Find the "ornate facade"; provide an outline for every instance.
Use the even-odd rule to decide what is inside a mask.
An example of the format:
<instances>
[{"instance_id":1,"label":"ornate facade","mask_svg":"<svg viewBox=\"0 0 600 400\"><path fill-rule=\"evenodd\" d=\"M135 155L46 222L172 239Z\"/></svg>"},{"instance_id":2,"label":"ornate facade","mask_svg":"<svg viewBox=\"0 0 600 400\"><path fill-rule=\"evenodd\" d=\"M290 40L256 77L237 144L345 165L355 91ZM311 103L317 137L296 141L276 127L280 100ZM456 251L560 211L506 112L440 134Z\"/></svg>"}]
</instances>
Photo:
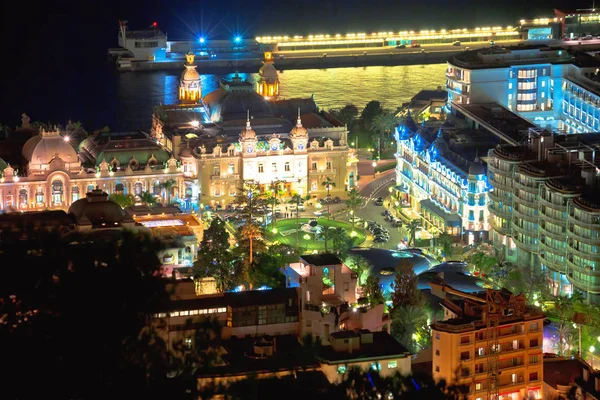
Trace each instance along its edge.
<instances>
[{"instance_id":1,"label":"ornate facade","mask_svg":"<svg viewBox=\"0 0 600 400\"><path fill-rule=\"evenodd\" d=\"M196 69L196 65L194 65L194 54L190 52L186 54L185 72L183 71L180 82L179 93L179 100L188 103L196 103L200 101L202 97L200 80L200 76Z\"/></svg>"},{"instance_id":2,"label":"ornate facade","mask_svg":"<svg viewBox=\"0 0 600 400\"><path fill-rule=\"evenodd\" d=\"M452 235L461 237L468 242L487 238L489 213L487 209L487 194L490 189L487 183L485 167L473 151L473 144L467 149L451 148L453 140L446 141L441 128L437 131L437 137L430 142L426 139L433 135L426 127L418 128L409 112L405 123L396 129L397 150L396 187L400 206L407 207L421 214L424 221L423 228L444 231Z\"/></svg>"},{"instance_id":3,"label":"ornate facade","mask_svg":"<svg viewBox=\"0 0 600 400\"><path fill-rule=\"evenodd\" d=\"M257 93L268 98L277 97L279 94L279 84L278 73L274 66L273 61L273 57L271 52L265 52L264 57L263 65L259 71L259 80L257 83Z\"/></svg>"},{"instance_id":4,"label":"ornate facade","mask_svg":"<svg viewBox=\"0 0 600 400\"><path fill-rule=\"evenodd\" d=\"M0 159L0 210L7 211L15 210L28 211L51 209L61 209L67 211L72 203L85 197L87 193L97 188L109 194L132 194L137 196L146 191L151 192L160 203L185 196L186 192L182 168L177 160L170 156L157 144L141 134L134 139L128 136L119 140L118 136L107 134L96 134L82 142L78 151L72 146L70 137L56 128L49 131L43 130L28 140L22 148L21 169L16 168ZM105 140L116 144L126 140L131 143L146 144L134 152L129 148L123 149L116 145L109 150L105 144L99 158L94 158L85 144L103 144ZM161 184L167 180L176 181L168 194ZM110 153L112 156L108 162L104 156ZM155 153L164 162L159 162Z\"/></svg>"}]
</instances>

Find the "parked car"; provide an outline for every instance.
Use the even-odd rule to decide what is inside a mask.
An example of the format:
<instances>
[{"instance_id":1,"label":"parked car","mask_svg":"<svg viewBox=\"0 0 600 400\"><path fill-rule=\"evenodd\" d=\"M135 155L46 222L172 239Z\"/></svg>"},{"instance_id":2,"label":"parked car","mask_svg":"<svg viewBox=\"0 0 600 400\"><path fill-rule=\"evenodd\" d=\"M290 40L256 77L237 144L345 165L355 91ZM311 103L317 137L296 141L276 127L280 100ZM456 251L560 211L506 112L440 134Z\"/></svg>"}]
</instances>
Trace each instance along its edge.
<instances>
[{"instance_id":1,"label":"parked car","mask_svg":"<svg viewBox=\"0 0 600 400\"><path fill-rule=\"evenodd\" d=\"M411 48L418 48L422 46L418 43L413 43L412 45L411 43Z\"/></svg>"},{"instance_id":2,"label":"parked car","mask_svg":"<svg viewBox=\"0 0 600 400\"><path fill-rule=\"evenodd\" d=\"M406 47L406 45L402 44L400 45L396 45L395 48L398 49L405 49Z\"/></svg>"},{"instance_id":3,"label":"parked car","mask_svg":"<svg viewBox=\"0 0 600 400\"><path fill-rule=\"evenodd\" d=\"M361 218L357 216L354 216L349 218L349 222L350 222L353 223L351 222L358 223L362 221L362 219Z\"/></svg>"},{"instance_id":4,"label":"parked car","mask_svg":"<svg viewBox=\"0 0 600 400\"><path fill-rule=\"evenodd\" d=\"M583 40L592 40L593 38L593 36L591 35L587 35L581 38Z\"/></svg>"},{"instance_id":5,"label":"parked car","mask_svg":"<svg viewBox=\"0 0 600 400\"><path fill-rule=\"evenodd\" d=\"M451 44L454 46L460 46L461 44L461 42L460 41L456 41Z\"/></svg>"},{"instance_id":6,"label":"parked car","mask_svg":"<svg viewBox=\"0 0 600 400\"><path fill-rule=\"evenodd\" d=\"M496 44L494 40L490 40L490 45L492 45L492 46Z\"/></svg>"}]
</instances>

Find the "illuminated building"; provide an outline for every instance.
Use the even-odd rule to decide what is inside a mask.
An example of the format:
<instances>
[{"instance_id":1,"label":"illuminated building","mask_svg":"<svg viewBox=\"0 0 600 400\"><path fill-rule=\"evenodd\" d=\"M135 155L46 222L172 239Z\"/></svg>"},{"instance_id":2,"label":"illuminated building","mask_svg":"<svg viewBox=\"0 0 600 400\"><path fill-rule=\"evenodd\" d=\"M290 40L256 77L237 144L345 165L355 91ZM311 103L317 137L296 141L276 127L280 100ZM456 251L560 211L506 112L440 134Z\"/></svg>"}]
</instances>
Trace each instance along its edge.
<instances>
[{"instance_id":1,"label":"illuminated building","mask_svg":"<svg viewBox=\"0 0 600 400\"><path fill-rule=\"evenodd\" d=\"M184 190L184 178L178 161L174 158L161 146L141 132L115 133L98 132L83 140L76 151L67 130L60 130L55 127L47 131L43 129L39 132L29 126L29 119L24 115L22 127L14 132L14 137L32 135L24 144L19 141L12 142L8 140L2 143L13 153L3 155L8 159L0 162L1 175L0 184L0 210L10 210L29 211L51 209L68 210L72 204L97 188L110 195L114 194L139 196L145 191L152 193L160 204L168 200L178 201L191 193ZM171 180L176 181L167 194L161 183Z\"/></svg>"},{"instance_id":2,"label":"illuminated building","mask_svg":"<svg viewBox=\"0 0 600 400\"><path fill-rule=\"evenodd\" d=\"M312 49L339 49L395 46L401 44L419 43L424 44L440 44L445 43L450 44L456 41L469 42L496 40L501 41L521 39L521 32L510 26L504 27L484 27L472 29L460 29L422 30L418 32L412 31L360 33L334 34L299 35L267 36L257 37L256 40L264 51L288 51Z\"/></svg>"},{"instance_id":3,"label":"illuminated building","mask_svg":"<svg viewBox=\"0 0 600 400\"><path fill-rule=\"evenodd\" d=\"M592 9L577 9L573 11L563 11L555 9L554 11L557 18L559 18L563 26L563 35L570 38L579 37L591 34L594 35L600 33L600 8L594 8Z\"/></svg>"},{"instance_id":4,"label":"illuminated building","mask_svg":"<svg viewBox=\"0 0 600 400\"><path fill-rule=\"evenodd\" d=\"M196 69L196 65L194 65L194 55L191 51L186 54L186 59L185 70L182 74L180 81L179 94L179 101L187 103L197 103L201 98L201 91L200 76Z\"/></svg>"},{"instance_id":5,"label":"illuminated building","mask_svg":"<svg viewBox=\"0 0 600 400\"><path fill-rule=\"evenodd\" d=\"M274 66L273 61L273 57L271 52L265 52L263 64L259 71L259 80L257 83L257 93L268 98L277 97L279 94L279 82L278 73Z\"/></svg>"},{"instance_id":6,"label":"illuminated building","mask_svg":"<svg viewBox=\"0 0 600 400\"><path fill-rule=\"evenodd\" d=\"M155 140L173 153L180 160L186 181L196 182L202 196L202 203L211 206L224 205L234 202L243 181L252 179L259 184L262 190L268 190L273 182L278 182L282 191L288 196L294 193L305 195L324 196L328 192L322 183L330 177L336 184L331 190L331 196L339 196L356 185L357 161L347 142L347 128L329 114L318 110L313 98L305 99L275 100L257 93L255 86L237 73L229 80L222 80L219 89L207 94L199 104L183 104L158 107L154 112L151 133ZM265 78L270 75L263 68Z\"/></svg>"},{"instance_id":7,"label":"illuminated building","mask_svg":"<svg viewBox=\"0 0 600 400\"><path fill-rule=\"evenodd\" d=\"M488 225L487 194L490 189L487 183L485 167L477 156L477 149L481 149L482 153L495 143L488 137L462 133L458 131L450 132L449 128L445 139L442 127L435 133L424 126L420 128L416 125L409 111L404 123L396 128L395 137L397 144L396 188L399 207L409 207L421 215L426 229L443 231L462 238L469 243L487 238Z\"/></svg>"},{"instance_id":8,"label":"illuminated building","mask_svg":"<svg viewBox=\"0 0 600 400\"><path fill-rule=\"evenodd\" d=\"M432 374L436 381L443 379L449 384L463 384L469 386L468 400L482 400L495 399L502 400L541 399L543 380L543 323L546 316L535 308L527 306L523 295L515 296L506 290L498 291L489 289L485 292L470 294L456 290L441 282L431 282L432 293L442 298L441 304L444 311L444 320L432 323Z\"/></svg>"},{"instance_id":9,"label":"illuminated building","mask_svg":"<svg viewBox=\"0 0 600 400\"><path fill-rule=\"evenodd\" d=\"M500 258L524 267L541 267L549 274L549 281L554 294L572 294L575 289L581 291L588 302L597 303L600 292L600 204L598 200L598 164L594 155L600 145L600 139L595 135L552 136L547 132L540 133L530 130L529 141L520 145L503 145L491 150L488 155L488 179L493 189L489 194L489 209L492 221L494 247Z\"/></svg>"},{"instance_id":10,"label":"illuminated building","mask_svg":"<svg viewBox=\"0 0 600 400\"><path fill-rule=\"evenodd\" d=\"M457 53L448 60L447 80L448 102L462 104L487 103L498 103L543 128L562 133L580 133L600 131L600 76L599 71L600 61L585 53L576 53L540 45L535 46L495 47Z\"/></svg>"},{"instance_id":11,"label":"illuminated building","mask_svg":"<svg viewBox=\"0 0 600 400\"><path fill-rule=\"evenodd\" d=\"M316 340L328 345L332 333L346 330L367 329L371 331L380 331L385 330L389 333L391 322L383 304L372 307L368 306L351 308L350 304L355 304L357 300L357 275L336 256L331 254L301 255L299 262L288 265L284 271L287 287L298 287L302 311L299 328L300 336L311 335Z\"/></svg>"}]
</instances>

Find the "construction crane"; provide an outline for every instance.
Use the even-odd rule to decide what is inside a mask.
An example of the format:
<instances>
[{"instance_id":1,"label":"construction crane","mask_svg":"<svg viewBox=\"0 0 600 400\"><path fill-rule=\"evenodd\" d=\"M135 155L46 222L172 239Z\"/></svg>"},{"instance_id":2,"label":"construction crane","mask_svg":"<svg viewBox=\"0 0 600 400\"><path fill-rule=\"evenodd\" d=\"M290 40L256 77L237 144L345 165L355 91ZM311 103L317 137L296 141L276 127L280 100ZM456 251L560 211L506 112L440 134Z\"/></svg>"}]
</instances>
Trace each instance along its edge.
<instances>
[{"instance_id":1,"label":"construction crane","mask_svg":"<svg viewBox=\"0 0 600 400\"><path fill-rule=\"evenodd\" d=\"M515 296L508 290L500 290L486 289L485 297L457 290L446 284L440 278L428 283L433 294L442 299L446 300L446 295L450 294L466 300L462 307L450 301L444 302L447 307L460 317L464 316L479 317L486 325L486 334L488 354L487 373L487 400L497 400L499 396L498 386L499 374L499 328L501 318L523 313L525 309L525 298L523 294Z\"/></svg>"}]
</instances>

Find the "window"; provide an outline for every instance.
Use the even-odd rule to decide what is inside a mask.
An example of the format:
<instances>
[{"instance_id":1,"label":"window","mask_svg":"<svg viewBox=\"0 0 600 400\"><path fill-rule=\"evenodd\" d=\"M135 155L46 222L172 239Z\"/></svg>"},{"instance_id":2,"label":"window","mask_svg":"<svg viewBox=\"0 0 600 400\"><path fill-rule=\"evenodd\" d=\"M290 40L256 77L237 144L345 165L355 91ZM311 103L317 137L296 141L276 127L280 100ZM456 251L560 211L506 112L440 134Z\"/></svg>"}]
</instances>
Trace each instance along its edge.
<instances>
[{"instance_id":1,"label":"window","mask_svg":"<svg viewBox=\"0 0 600 400\"><path fill-rule=\"evenodd\" d=\"M72 202L74 202L79 199L79 188L78 186L74 186L72 189Z\"/></svg>"},{"instance_id":2,"label":"window","mask_svg":"<svg viewBox=\"0 0 600 400\"><path fill-rule=\"evenodd\" d=\"M539 343L538 339L537 338L535 339L531 339L530 342L530 347L538 347Z\"/></svg>"},{"instance_id":3,"label":"window","mask_svg":"<svg viewBox=\"0 0 600 400\"><path fill-rule=\"evenodd\" d=\"M277 165L276 163L272 163L272 172L275 173L277 172Z\"/></svg>"},{"instance_id":4,"label":"window","mask_svg":"<svg viewBox=\"0 0 600 400\"><path fill-rule=\"evenodd\" d=\"M435 334L435 339L438 340L440 340L440 334L438 333Z\"/></svg>"},{"instance_id":5,"label":"window","mask_svg":"<svg viewBox=\"0 0 600 400\"><path fill-rule=\"evenodd\" d=\"M538 331L539 329L539 322L534 322L529 324L529 331Z\"/></svg>"},{"instance_id":6,"label":"window","mask_svg":"<svg viewBox=\"0 0 600 400\"><path fill-rule=\"evenodd\" d=\"M512 94L508 94L508 100L512 100L513 99L513 95Z\"/></svg>"},{"instance_id":7,"label":"window","mask_svg":"<svg viewBox=\"0 0 600 400\"><path fill-rule=\"evenodd\" d=\"M311 166L311 170L317 170L317 162L312 162Z\"/></svg>"},{"instance_id":8,"label":"window","mask_svg":"<svg viewBox=\"0 0 600 400\"><path fill-rule=\"evenodd\" d=\"M397 368L397 361L395 360L391 361L389 361L388 364L388 369L393 369Z\"/></svg>"},{"instance_id":9,"label":"window","mask_svg":"<svg viewBox=\"0 0 600 400\"><path fill-rule=\"evenodd\" d=\"M125 188L124 190L124 185L121 183L117 183L115 186L115 193L120 194L124 194Z\"/></svg>"},{"instance_id":10,"label":"window","mask_svg":"<svg viewBox=\"0 0 600 400\"><path fill-rule=\"evenodd\" d=\"M514 373L511 375L511 379L512 383L517 383L518 377L516 373Z\"/></svg>"},{"instance_id":11,"label":"window","mask_svg":"<svg viewBox=\"0 0 600 400\"><path fill-rule=\"evenodd\" d=\"M315 191L318 190L318 186L316 181L312 181L311 184L311 190Z\"/></svg>"},{"instance_id":12,"label":"window","mask_svg":"<svg viewBox=\"0 0 600 400\"><path fill-rule=\"evenodd\" d=\"M229 196L236 196L236 187L234 185L230 185L229 188Z\"/></svg>"},{"instance_id":13,"label":"window","mask_svg":"<svg viewBox=\"0 0 600 400\"><path fill-rule=\"evenodd\" d=\"M482 389L482 384L479 382L475 384L475 390L478 391Z\"/></svg>"},{"instance_id":14,"label":"window","mask_svg":"<svg viewBox=\"0 0 600 400\"><path fill-rule=\"evenodd\" d=\"M221 196L221 186L222 185L218 184L216 186L215 184L214 191L214 196Z\"/></svg>"},{"instance_id":15,"label":"window","mask_svg":"<svg viewBox=\"0 0 600 400\"><path fill-rule=\"evenodd\" d=\"M440 372L440 367L439 366L435 366L435 372Z\"/></svg>"},{"instance_id":16,"label":"window","mask_svg":"<svg viewBox=\"0 0 600 400\"><path fill-rule=\"evenodd\" d=\"M23 208L27 207L28 203L28 196L27 189L21 189L19 192L19 205L22 209Z\"/></svg>"},{"instance_id":17,"label":"window","mask_svg":"<svg viewBox=\"0 0 600 400\"><path fill-rule=\"evenodd\" d=\"M326 163L326 168L327 170L331 170L332 168L332 164L331 160L327 160Z\"/></svg>"},{"instance_id":18,"label":"window","mask_svg":"<svg viewBox=\"0 0 600 400\"><path fill-rule=\"evenodd\" d=\"M470 337L468 336L461 336L460 341L461 344L469 344L470 342Z\"/></svg>"},{"instance_id":19,"label":"window","mask_svg":"<svg viewBox=\"0 0 600 400\"><path fill-rule=\"evenodd\" d=\"M508 88L509 90L513 88L513 86L512 82L509 82L508 84Z\"/></svg>"},{"instance_id":20,"label":"window","mask_svg":"<svg viewBox=\"0 0 600 400\"><path fill-rule=\"evenodd\" d=\"M285 172L290 172L291 168L290 167L290 162L285 162L284 167Z\"/></svg>"},{"instance_id":21,"label":"window","mask_svg":"<svg viewBox=\"0 0 600 400\"><path fill-rule=\"evenodd\" d=\"M482 347L481 347L477 349L477 355L480 356L484 356L485 354L484 348Z\"/></svg>"},{"instance_id":22,"label":"window","mask_svg":"<svg viewBox=\"0 0 600 400\"><path fill-rule=\"evenodd\" d=\"M213 176L220 176L220 165L216 164L214 165L213 166Z\"/></svg>"},{"instance_id":23,"label":"window","mask_svg":"<svg viewBox=\"0 0 600 400\"><path fill-rule=\"evenodd\" d=\"M545 87L546 86L546 82L544 81L542 81L541 84L542 87Z\"/></svg>"},{"instance_id":24,"label":"window","mask_svg":"<svg viewBox=\"0 0 600 400\"><path fill-rule=\"evenodd\" d=\"M62 203L63 195L63 185L62 181L58 180L56 180L52 182L52 203L55 204L60 204Z\"/></svg>"},{"instance_id":25,"label":"window","mask_svg":"<svg viewBox=\"0 0 600 400\"><path fill-rule=\"evenodd\" d=\"M258 166L258 172L260 173L264 173L264 165L263 163L259 163Z\"/></svg>"},{"instance_id":26,"label":"window","mask_svg":"<svg viewBox=\"0 0 600 400\"><path fill-rule=\"evenodd\" d=\"M470 359L470 355L469 351L464 351L466 352L461 352L460 355L460 360L468 360Z\"/></svg>"},{"instance_id":27,"label":"window","mask_svg":"<svg viewBox=\"0 0 600 400\"><path fill-rule=\"evenodd\" d=\"M228 166L228 174L231 175L235 173L235 164L233 163L229 163Z\"/></svg>"},{"instance_id":28,"label":"window","mask_svg":"<svg viewBox=\"0 0 600 400\"><path fill-rule=\"evenodd\" d=\"M134 191L135 195L140 196L143 190L143 187L141 182L136 182L134 185Z\"/></svg>"},{"instance_id":29,"label":"window","mask_svg":"<svg viewBox=\"0 0 600 400\"><path fill-rule=\"evenodd\" d=\"M438 356L440 356L440 350L438 349L435 350L435 355Z\"/></svg>"},{"instance_id":30,"label":"window","mask_svg":"<svg viewBox=\"0 0 600 400\"><path fill-rule=\"evenodd\" d=\"M349 284L350 283L346 282L343 284L344 290L345 291L349 291Z\"/></svg>"}]
</instances>

